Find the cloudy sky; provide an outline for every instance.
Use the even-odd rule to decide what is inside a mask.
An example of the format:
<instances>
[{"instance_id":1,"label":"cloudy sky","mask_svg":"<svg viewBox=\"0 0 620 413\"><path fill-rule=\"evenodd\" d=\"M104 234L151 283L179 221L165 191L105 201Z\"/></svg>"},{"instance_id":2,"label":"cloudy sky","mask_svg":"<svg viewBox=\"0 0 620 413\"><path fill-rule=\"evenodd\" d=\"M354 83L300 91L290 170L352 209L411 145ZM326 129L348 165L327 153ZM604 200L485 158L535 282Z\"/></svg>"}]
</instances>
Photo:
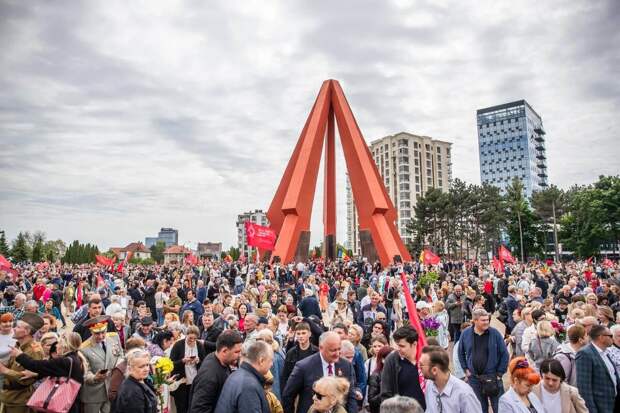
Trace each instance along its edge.
<instances>
[{"instance_id":1,"label":"cloudy sky","mask_svg":"<svg viewBox=\"0 0 620 413\"><path fill-rule=\"evenodd\" d=\"M593 182L599 174L619 173L620 63L620 1L447 2L373 1L163 1L37 2L1 0L0 7L0 227L12 238L21 230L44 230L49 238L95 242L102 248L121 245L155 235L162 225L179 228L181 242L222 241L226 247L236 243L235 216L246 209L267 208L323 79L339 79L367 142L403 130L453 142L453 176L479 184L475 109L525 98L543 118L547 134L550 181L562 187ZM346 237L343 156L339 156L339 239ZM321 192L318 188L312 229L315 242L321 235Z\"/></svg>"}]
</instances>

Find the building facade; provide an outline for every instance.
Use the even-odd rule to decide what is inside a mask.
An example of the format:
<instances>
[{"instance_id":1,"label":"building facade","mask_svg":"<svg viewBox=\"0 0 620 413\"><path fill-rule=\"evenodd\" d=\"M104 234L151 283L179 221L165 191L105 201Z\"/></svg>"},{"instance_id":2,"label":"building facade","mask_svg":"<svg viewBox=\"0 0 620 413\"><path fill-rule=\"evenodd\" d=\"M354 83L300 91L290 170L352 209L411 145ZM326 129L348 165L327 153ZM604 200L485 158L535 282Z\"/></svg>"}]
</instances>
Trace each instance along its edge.
<instances>
[{"instance_id":1,"label":"building facade","mask_svg":"<svg viewBox=\"0 0 620 413\"><path fill-rule=\"evenodd\" d=\"M251 257L250 249L247 244L247 241L245 229L245 222L250 221L256 224L264 226L268 226L269 222L267 218L266 213L261 210L253 210L255 211L246 212L238 215L237 222L236 222L238 242L238 247L240 251L240 256L244 256L244 254L249 257Z\"/></svg>"},{"instance_id":2,"label":"building facade","mask_svg":"<svg viewBox=\"0 0 620 413\"><path fill-rule=\"evenodd\" d=\"M222 251L222 243L207 242L203 243L199 242L197 245L197 253L200 258L220 259Z\"/></svg>"},{"instance_id":3,"label":"building facade","mask_svg":"<svg viewBox=\"0 0 620 413\"><path fill-rule=\"evenodd\" d=\"M444 191L448 191L452 176L451 143L405 132L387 136L371 142L369 149L388 193L397 211L398 220L396 226L401 237L406 245L411 241L411 236L405 228L414 214L414 208L418 199L424 195L429 188L438 188ZM349 181L347 178L347 247L356 255L361 255L361 246L359 240L359 230L357 214Z\"/></svg>"},{"instance_id":4,"label":"building facade","mask_svg":"<svg viewBox=\"0 0 620 413\"><path fill-rule=\"evenodd\" d=\"M477 121L479 148L481 182L490 184L499 188L503 194L515 177L521 180L525 188L525 193L529 198L533 192L544 189L548 186L545 134L541 118L525 100L521 100L477 110Z\"/></svg>"},{"instance_id":5,"label":"building facade","mask_svg":"<svg viewBox=\"0 0 620 413\"><path fill-rule=\"evenodd\" d=\"M145 247L149 248L154 245L161 241L164 242L166 247L169 247L174 245L178 245L178 230L171 228L161 228L159 232L157 237L145 237Z\"/></svg>"}]
</instances>

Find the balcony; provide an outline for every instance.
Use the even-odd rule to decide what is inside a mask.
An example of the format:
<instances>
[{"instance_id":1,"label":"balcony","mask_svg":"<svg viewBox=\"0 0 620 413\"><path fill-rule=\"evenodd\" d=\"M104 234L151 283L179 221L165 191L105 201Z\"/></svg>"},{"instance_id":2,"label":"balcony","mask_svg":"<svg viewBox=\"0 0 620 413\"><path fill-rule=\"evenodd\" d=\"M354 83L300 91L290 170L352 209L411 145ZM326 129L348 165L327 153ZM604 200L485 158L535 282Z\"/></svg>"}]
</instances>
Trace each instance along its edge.
<instances>
[{"instance_id":1,"label":"balcony","mask_svg":"<svg viewBox=\"0 0 620 413\"><path fill-rule=\"evenodd\" d=\"M538 134L541 135L545 135L546 133L542 127L542 125L537 127L533 130Z\"/></svg>"},{"instance_id":2,"label":"balcony","mask_svg":"<svg viewBox=\"0 0 620 413\"><path fill-rule=\"evenodd\" d=\"M535 135L534 138L535 141L538 142L544 142L544 137L541 135Z\"/></svg>"},{"instance_id":3,"label":"balcony","mask_svg":"<svg viewBox=\"0 0 620 413\"><path fill-rule=\"evenodd\" d=\"M545 146L544 143L540 142L535 145L535 149L538 151L543 151L545 150Z\"/></svg>"},{"instance_id":4,"label":"balcony","mask_svg":"<svg viewBox=\"0 0 620 413\"><path fill-rule=\"evenodd\" d=\"M537 152L536 157L537 159L541 160L545 160L546 158L545 153L543 152Z\"/></svg>"},{"instance_id":5,"label":"balcony","mask_svg":"<svg viewBox=\"0 0 620 413\"><path fill-rule=\"evenodd\" d=\"M538 174L539 177L544 178L548 177L547 173L543 170L544 171L540 171Z\"/></svg>"},{"instance_id":6,"label":"balcony","mask_svg":"<svg viewBox=\"0 0 620 413\"><path fill-rule=\"evenodd\" d=\"M539 183L539 186L544 187L542 188L546 188L548 185L547 183L543 181L544 182Z\"/></svg>"}]
</instances>

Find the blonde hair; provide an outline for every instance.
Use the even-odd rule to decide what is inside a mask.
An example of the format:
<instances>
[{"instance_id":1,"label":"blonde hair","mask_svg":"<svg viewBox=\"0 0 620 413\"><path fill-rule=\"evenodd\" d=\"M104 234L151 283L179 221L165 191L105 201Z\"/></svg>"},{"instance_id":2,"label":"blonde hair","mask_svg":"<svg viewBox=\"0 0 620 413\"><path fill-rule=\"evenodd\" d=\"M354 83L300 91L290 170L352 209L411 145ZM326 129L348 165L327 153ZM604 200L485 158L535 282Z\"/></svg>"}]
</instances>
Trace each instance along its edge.
<instances>
[{"instance_id":1,"label":"blonde hair","mask_svg":"<svg viewBox=\"0 0 620 413\"><path fill-rule=\"evenodd\" d=\"M439 300L438 300L433 303L433 309L435 313L438 313L444 310L445 309L445 305L443 301Z\"/></svg>"},{"instance_id":2,"label":"blonde hair","mask_svg":"<svg viewBox=\"0 0 620 413\"><path fill-rule=\"evenodd\" d=\"M327 376L320 379L314 383L314 386L319 386L325 390L329 393L329 397L333 398L340 404L344 404L345 397L348 393L350 385L348 380L343 378L331 376Z\"/></svg>"},{"instance_id":3,"label":"blonde hair","mask_svg":"<svg viewBox=\"0 0 620 413\"><path fill-rule=\"evenodd\" d=\"M536 326L537 333L540 338L545 338L554 336L555 332L550 321L544 320L537 323Z\"/></svg>"}]
</instances>

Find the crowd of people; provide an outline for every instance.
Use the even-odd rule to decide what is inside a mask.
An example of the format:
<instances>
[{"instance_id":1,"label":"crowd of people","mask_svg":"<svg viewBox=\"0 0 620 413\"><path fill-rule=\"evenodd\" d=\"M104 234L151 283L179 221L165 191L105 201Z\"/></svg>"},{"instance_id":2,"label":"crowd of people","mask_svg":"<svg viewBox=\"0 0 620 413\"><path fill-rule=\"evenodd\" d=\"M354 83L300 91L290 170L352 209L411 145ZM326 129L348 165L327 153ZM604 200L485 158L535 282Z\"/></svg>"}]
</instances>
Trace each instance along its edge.
<instances>
[{"instance_id":1,"label":"crowd of people","mask_svg":"<svg viewBox=\"0 0 620 413\"><path fill-rule=\"evenodd\" d=\"M329 262L318 259L294 264L207 261L192 265L127 265L119 274L99 265L17 264L11 272L0 271L0 401L3 413L26 413L31 396L47 377L70 377L82 386L70 412L219 413L303 413L500 412L546 413L583 412L610 413L620 409L620 268L616 262L603 266L588 261L540 262L506 265L503 271L478 261L450 262L428 267L418 263L396 263L387 267L361 259ZM406 307L410 291L414 309Z\"/></svg>"}]
</instances>

